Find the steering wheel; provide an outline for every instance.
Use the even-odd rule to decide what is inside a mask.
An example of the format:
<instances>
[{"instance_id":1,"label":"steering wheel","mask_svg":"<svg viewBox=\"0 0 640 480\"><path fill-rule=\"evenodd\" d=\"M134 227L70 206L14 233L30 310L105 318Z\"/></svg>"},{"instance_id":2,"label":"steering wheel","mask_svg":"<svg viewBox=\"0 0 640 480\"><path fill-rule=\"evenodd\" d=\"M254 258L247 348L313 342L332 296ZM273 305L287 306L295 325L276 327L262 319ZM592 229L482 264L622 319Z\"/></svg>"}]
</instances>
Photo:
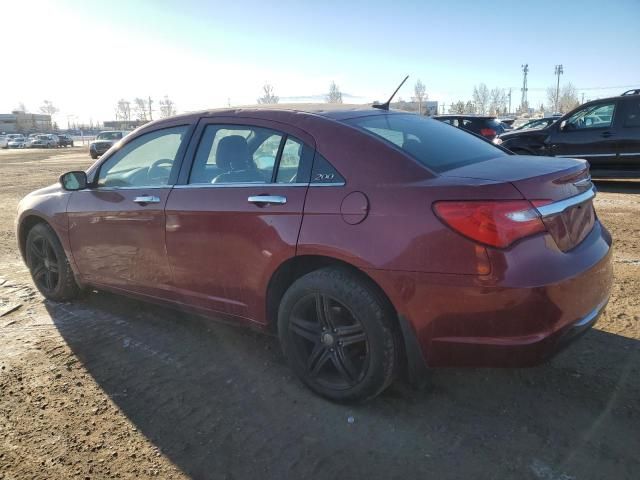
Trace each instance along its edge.
<instances>
[{"instance_id":1,"label":"steering wheel","mask_svg":"<svg viewBox=\"0 0 640 480\"><path fill-rule=\"evenodd\" d=\"M168 181L172 166L173 166L173 161L169 159L158 159L148 168L147 175L148 180L153 183L165 183Z\"/></svg>"}]
</instances>

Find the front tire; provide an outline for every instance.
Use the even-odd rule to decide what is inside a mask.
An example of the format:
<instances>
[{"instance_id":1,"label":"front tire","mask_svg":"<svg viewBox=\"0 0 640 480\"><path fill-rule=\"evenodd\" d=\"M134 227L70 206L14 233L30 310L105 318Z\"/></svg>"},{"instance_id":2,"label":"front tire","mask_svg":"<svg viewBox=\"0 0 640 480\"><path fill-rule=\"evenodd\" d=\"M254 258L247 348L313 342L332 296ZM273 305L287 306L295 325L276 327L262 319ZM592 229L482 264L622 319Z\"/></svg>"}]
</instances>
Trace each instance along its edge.
<instances>
[{"instance_id":1,"label":"front tire","mask_svg":"<svg viewBox=\"0 0 640 480\"><path fill-rule=\"evenodd\" d=\"M68 301L77 297L81 290L76 282L71 268L63 248L57 236L51 227L44 223L38 223L28 233L26 241L26 260L34 282L39 291L48 299L58 302Z\"/></svg>"},{"instance_id":2,"label":"front tire","mask_svg":"<svg viewBox=\"0 0 640 480\"><path fill-rule=\"evenodd\" d=\"M293 371L311 390L330 400L340 402L363 402L376 396L392 383L397 373L400 343L392 308L369 283L358 275L346 269L329 267L309 273L294 282L284 295L279 309L278 320L279 337L283 351Z\"/></svg>"}]
</instances>

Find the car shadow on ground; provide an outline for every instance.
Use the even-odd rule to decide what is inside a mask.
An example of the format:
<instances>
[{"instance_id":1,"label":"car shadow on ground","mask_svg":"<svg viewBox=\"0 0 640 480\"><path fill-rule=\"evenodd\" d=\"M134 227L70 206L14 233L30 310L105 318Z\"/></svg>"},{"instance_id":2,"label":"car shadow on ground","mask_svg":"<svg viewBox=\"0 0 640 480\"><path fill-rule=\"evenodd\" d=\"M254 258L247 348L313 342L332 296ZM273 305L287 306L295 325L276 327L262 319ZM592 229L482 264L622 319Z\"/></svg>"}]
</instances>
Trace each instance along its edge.
<instances>
[{"instance_id":1,"label":"car shadow on ground","mask_svg":"<svg viewBox=\"0 0 640 480\"><path fill-rule=\"evenodd\" d=\"M95 293L75 304L46 304L59 332L96 382L140 431L191 478L428 478L566 478L632 478L640 467L640 342L594 329L546 365L530 369L445 369L433 371L428 387L420 392L400 382L366 405L348 406L333 404L311 394L290 374L275 338L107 293Z\"/></svg>"}]
</instances>

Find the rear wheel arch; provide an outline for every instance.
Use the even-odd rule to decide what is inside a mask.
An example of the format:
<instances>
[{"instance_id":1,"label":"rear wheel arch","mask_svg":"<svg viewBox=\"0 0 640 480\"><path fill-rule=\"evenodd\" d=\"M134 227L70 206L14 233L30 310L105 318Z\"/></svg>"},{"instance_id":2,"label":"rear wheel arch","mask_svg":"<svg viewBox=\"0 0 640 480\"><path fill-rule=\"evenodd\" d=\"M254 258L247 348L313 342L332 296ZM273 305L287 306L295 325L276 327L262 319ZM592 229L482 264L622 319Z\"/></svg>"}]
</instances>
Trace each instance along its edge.
<instances>
[{"instance_id":1,"label":"rear wheel arch","mask_svg":"<svg viewBox=\"0 0 640 480\"><path fill-rule=\"evenodd\" d=\"M347 270L353 273L363 282L373 289L384 303L391 309L397 318L397 311L387 295L379 284L372 279L367 273L350 263L336 258L322 255L302 255L288 259L279 266L272 275L267 286L266 297L266 319L271 330L275 331L277 327L278 308L281 300L287 290L296 280L313 271L328 267L332 267Z\"/></svg>"}]
</instances>

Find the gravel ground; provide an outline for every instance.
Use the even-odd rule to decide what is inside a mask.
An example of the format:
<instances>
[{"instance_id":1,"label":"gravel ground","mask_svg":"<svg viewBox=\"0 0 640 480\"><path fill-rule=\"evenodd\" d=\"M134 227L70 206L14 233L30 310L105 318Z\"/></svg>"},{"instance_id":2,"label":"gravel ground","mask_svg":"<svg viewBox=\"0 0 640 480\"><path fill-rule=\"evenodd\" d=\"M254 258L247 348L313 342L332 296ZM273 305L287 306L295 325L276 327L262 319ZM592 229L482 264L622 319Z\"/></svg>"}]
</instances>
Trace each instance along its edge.
<instances>
[{"instance_id":1,"label":"gravel ground","mask_svg":"<svg viewBox=\"0 0 640 480\"><path fill-rule=\"evenodd\" d=\"M400 382L366 406L350 407L331 404L311 394L290 374L274 338L105 293L94 293L74 304L54 304L43 300L34 287L16 249L13 228L17 200L31 190L54 182L60 173L89 165L87 147L52 151L0 151L0 455L0 479L66 478L354 478L385 479L442 478L566 480L573 479L636 479L640 471L640 183L600 183L595 207L615 239L615 285L608 309L595 328L548 363L532 369L445 369L433 371L428 387L418 392Z\"/></svg>"}]
</instances>

